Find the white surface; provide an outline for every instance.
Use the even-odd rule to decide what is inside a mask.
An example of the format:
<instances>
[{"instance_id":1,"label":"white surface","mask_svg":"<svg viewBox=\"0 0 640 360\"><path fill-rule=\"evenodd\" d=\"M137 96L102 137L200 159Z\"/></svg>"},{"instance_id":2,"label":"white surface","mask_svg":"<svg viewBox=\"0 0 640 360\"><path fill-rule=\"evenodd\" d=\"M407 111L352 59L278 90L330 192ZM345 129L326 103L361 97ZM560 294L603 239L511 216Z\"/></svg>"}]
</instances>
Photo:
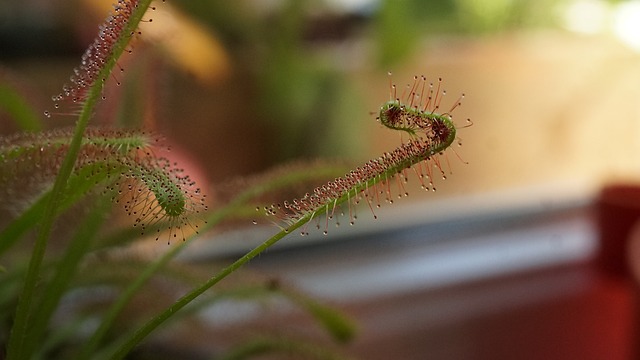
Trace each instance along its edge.
<instances>
[{"instance_id":1,"label":"white surface","mask_svg":"<svg viewBox=\"0 0 640 360\"><path fill-rule=\"evenodd\" d=\"M526 270L587 259L592 256L596 248L596 238L593 226L587 218L578 217L553 223L455 240L457 241L418 244L414 242L408 246L389 246L377 251L365 251L363 255L356 249L332 257L326 256L313 260L304 259L265 266L257 265L254 269L277 273L307 292L326 298L344 301L353 301L421 288L448 285Z\"/></svg>"},{"instance_id":2,"label":"white surface","mask_svg":"<svg viewBox=\"0 0 640 360\"><path fill-rule=\"evenodd\" d=\"M352 301L429 287L435 287L587 259L593 255L597 246L596 232L589 216L588 206L594 196L590 187L577 184L556 184L537 188L515 189L497 194L484 194L439 202L398 204L377 210L379 220L373 220L367 209L362 209L356 226L344 226L333 230L328 238L319 232L306 237L293 234L258 258L248 264L251 269L290 281L303 290L321 297L344 301ZM202 259L208 256L237 256L277 231L274 227L255 227L228 233L225 237L208 243L208 248L197 248L189 257Z\"/></svg>"},{"instance_id":3,"label":"white surface","mask_svg":"<svg viewBox=\"0 0 640 360\"><path fill-rule=\"evenodd\" d=\"M590 183L563 183L543 184L539 186L509 189L494 193L485 193L433 201L421 202L401 200L392 205L385 205L375 210L378 219L374 219L366 205L361 205L358 210L358 218L354 226L348 226L348 219L341 219L342 226L336 227L330 222L328 236L323 235L321 231L315 230L315 220L307 226L310 236L300 236L298 231L292 233L275 245L276 249L302 246L315 243L325 243L385 231L399 230L418 225L430 224L464 218L490 217L494 214L541 213L567 207L584 205L592 200L594 190ZM254 225L248 223L246 227L218 234L211 238L200 240L189 246L179 257L185 260L204 260L211 258L230 256L235 257L240 256L261 243L280 230L274 225Z\"/></svg>"}]
</instances>

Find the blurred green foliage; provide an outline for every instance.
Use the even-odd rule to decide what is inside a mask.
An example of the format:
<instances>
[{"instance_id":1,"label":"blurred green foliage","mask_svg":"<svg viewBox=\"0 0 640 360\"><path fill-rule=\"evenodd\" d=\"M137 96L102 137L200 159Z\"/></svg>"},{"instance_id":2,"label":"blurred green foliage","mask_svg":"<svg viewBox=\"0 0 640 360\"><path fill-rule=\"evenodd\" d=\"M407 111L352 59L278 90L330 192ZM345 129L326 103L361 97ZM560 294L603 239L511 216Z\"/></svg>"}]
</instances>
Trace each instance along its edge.
<instances>
[{"instance_id":1,"label":"blurred green foliage","mask_svg":"<svg viewBox=\"0 0 640 360\"><path fill-rule=\"evenodd\" d=\"M398 67L416 50L420 41L445 34L472 36L483 35L519 28L549 25L558 0L525 1L507 0L464 0L424 1L420 0L372 1L359 7L335 6L336 2L313 0L286 0L277 2L177 0L179 7L212 29L222 40L240 70L254 75L259 93L256 104L261 110L261 120L275 129L280 139L275 156L279 161L297 157L334 156L351 156L360 153L362 144L356 141L360 122L367 110L342 73L349 70L350 57L338 51L333 54L334 58L325 51L332 44L350 48L360 40L374 45L372 53L362 53L359 62L379 69L381 74Z\"/></svg>"}]
</instances>

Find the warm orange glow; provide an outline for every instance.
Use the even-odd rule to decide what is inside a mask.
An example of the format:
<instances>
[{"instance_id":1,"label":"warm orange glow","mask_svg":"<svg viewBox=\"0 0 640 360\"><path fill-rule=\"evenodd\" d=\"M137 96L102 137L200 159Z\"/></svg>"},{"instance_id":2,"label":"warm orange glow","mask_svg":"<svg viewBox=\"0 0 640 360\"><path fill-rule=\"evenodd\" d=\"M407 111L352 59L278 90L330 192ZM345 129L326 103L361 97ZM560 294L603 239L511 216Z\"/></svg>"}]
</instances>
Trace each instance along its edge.
<instances>
[{"instance_id":1,"label":"warm orange glow","mask_svg":"<svg viewBox=\"0 0 640 360\"><path fill-rule=\"evenodd\" d=\"M152 22L141 24L141 37L159 45L167 53L173 62L182 69L192 74L200 81L207 83L216 82L228 75L231 70L231 64L225 50L213 33L166 3L156 5L154 10L149 10L146 18ZM88 7L99 13L101 17L112 10L110 2L100 2L84 0L84 4Z\"/></svg>"}]
</instances>

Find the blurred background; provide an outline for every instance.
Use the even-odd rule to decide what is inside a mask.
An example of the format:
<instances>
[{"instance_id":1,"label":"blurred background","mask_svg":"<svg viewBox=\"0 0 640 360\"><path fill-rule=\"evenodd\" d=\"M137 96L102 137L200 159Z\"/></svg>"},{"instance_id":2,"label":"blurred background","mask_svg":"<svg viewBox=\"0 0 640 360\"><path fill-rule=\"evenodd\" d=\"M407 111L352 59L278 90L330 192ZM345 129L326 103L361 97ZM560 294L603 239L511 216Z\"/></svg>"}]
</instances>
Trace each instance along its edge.
<instances>
[{"instance_id":1,"label":"blurred background","mask_svg":"<svg viewBox=\"0 0 640 360\"><path fill-rule=\"evenodd\" d=\"M412 82L414 75L426 75L431 82L442 76L448 94L442 105L452 104L462 92L467 95L455 116L461 126L468 117L476 124L459 132L465 146L457 152L468 165L450 157L454 175L436 196L461 194L555 182L591 184L637 176L638 93L636 64L640 45L637 24L639 5L634 1L511 1L507 0L407 1L328 0L324 1L241 1L230 4L214 1L174 1L151 12L131 55L120 60L132 83L145 75L143 85L154 89L154 121L201 163L212 182L257 172L284 161L322 157L345 158L358 163L397 145L399 139L376 124L374 113L389 96L387 71L393 72L392 81L401 87ZM32 95L44 110L49 106L49 93L57 95L86 46L93 40L97 25L111 7L110 1L28 1L22 4L4 3L0 9L0 40L3 64L36 84L42 93ZM46 126L59 126L65 118L49 121ZM141 58L128 67L131 56Z\"/></svg>"},{"instance_id":2,"label":"blurred background","mask_svg":"<svg viewBox=\"0 0 640 360\"><path fill-rule=\"evenodd\" d=\"M129 54L125 54L114 77L107 99L98 118L103 124L140 125L159 130L198 170L198 180L212 186L233 178L253 175L287 162L337 158L356 165L399 146L401 138L375 122L375 112L389 97L389 76L400 88L423 73L432 82L441 77L447 93L442 108L467 95L453 117L461 128L469 117L474 125L458 130L462 145L447 153L447 179L436 183L438 191L426 193L410 178L409 197L383 208L374 222L364 208L356 227L335 229L329 237L290 238L284 245L251 264L254 269L285 279L309 292L340 303L361 321L361 334L348 351L366 359L524 359L621 359L632 358L635 321L635 280L627 269L626 238L610 240L619 247L602 259L601 188L615 184L636 185L640 177L640 0L449 0L445 1L323 0L246 0L240 1L176 0L156 4ZM49 97L59 93L112 5L102 0L25 0L0 3L0 70L3 80L19 85L42 113L53 106ZM272 228L235 232L196 244L190 259L234 256L271 232ZM72 125L73 117L61 115L45 121L46 128ZM0 114L0 129L4 135L18 130L5 113Z\"/></svg>"}]
</instances>

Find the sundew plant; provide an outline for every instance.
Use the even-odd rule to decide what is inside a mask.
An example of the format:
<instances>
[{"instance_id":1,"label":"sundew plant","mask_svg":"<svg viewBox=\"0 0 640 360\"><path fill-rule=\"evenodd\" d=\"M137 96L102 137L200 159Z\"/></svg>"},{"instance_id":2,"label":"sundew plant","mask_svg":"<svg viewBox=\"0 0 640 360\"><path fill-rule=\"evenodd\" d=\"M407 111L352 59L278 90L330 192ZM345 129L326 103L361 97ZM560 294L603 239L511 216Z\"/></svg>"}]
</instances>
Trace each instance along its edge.
<instances>
[{"instance_id":1,"label":"sundew plant","mask_svg":"<svg viewBox=\"0 0 640 360\"><path fill-rule=\"evenodd\" d=\"M180 165L168 160L168 148L160 134L149 130L100 127L91 124L116 68L117 77L125 76L118 62L122 55L132 51L131 41L138 37L140 21L151 22L155 8L151 0L118 0L109 16L99 28L97 37L85 52L69 81L53 99L52 108L43 114L45 122L60 116L75 117L74 128L20 133L0 139L0 195L11 216L0 224L0 264L2 268L0 307L3 327L0 338L7 359L27 359L38 358L121 359L138 349L158 328L223 298L258 298L276 295L287 299L310 314L335 341L344 342L352 338L355 329L349 320L335 310L271 280L242 283L236 287L216 286L217 292L208 291L259 254L292 232L307 235L309 223L327 235L329 222L355 224L355 207L362 203L376 217L376 208L407 195L403 185L413 172L425 190L435 190L434 179L446 175L446 149L459 142L452 116L463 96L447 107L441 106L445 94L441 79L431 83L425 76L416 76L405 89L389 85L389 101L381 106L377 119L381 125L403 135L400 145L295 199L257 206L253 222L272 224L275 234L234 262L217 270L206 269L206 279L179 273L171 260L195 238L248 207L254 209L261 196L298 182L335 176L335 169L316 167L293 168L250 181L223 205L209 209L207 202L207 184L196 184ZM120 276L120 290L88 327L82 316L60 320L60 305L68 294L98 284L124 267L131 270ZM306 342L266 336L239 344L228 351L228 358L245 358L262 353L284 351L308 358L337 358L335 353ZM159 244L169 243L170 249L151 262L110 252L143 237L155 238ZM147 292L158 274L181 278L180 295L171 297ZM19 96L2 86L0 94L17 121L26 124L32 116L21 104ZM129 221L126 230L103 236L101 230L112 207L120 209ZM158 303L132 315L128 307L136 297L146 295ZM75 218L68 232L56 231L71 212ZM109 270L103 274L98 266L108 261ZM123 329L123 319L130 321ZM154 22L148 26L163 26Z\"/></svg>"}]
</instances>

